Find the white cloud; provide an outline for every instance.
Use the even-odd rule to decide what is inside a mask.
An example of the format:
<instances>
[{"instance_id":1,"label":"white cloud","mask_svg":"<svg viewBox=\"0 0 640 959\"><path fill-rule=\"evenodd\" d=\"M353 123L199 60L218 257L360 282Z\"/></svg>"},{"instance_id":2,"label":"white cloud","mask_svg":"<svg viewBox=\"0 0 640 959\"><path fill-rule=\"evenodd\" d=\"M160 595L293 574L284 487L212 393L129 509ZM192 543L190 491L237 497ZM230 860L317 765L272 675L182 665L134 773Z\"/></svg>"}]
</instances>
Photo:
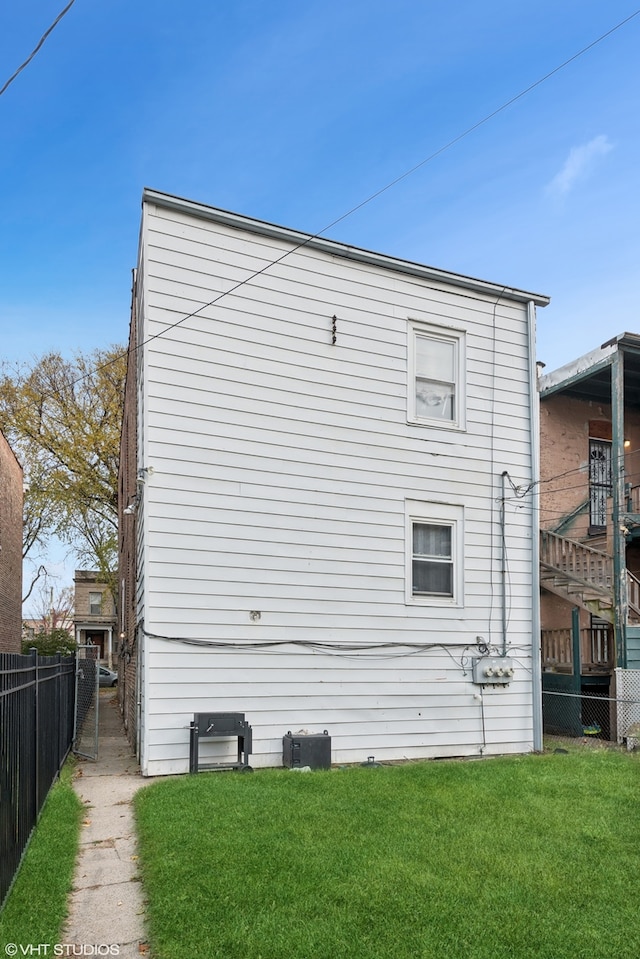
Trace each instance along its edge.
<instances>
[{"instance_id":1,"label":"white cloud","mask_svg":"<svg viewBox=\"0 0 640 959\"><path fill-rule=\"evenodd\" d=\"M586 179L594 169L599 159L609 153L614 147L605 135L599 135L587 143L571 149L563 167L548 185L547 191L556 195L566 195L575 185L578 181Z\"/></svg>"}]
</instances>

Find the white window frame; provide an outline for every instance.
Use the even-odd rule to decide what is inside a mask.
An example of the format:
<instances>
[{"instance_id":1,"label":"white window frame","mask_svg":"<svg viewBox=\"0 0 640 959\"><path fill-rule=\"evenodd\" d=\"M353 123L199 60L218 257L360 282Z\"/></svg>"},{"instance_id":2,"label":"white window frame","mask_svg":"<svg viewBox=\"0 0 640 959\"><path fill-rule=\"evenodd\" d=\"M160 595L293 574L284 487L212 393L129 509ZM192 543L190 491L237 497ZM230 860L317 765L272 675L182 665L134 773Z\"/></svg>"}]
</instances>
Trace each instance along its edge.
<instances>
[{"instance_id":1,"label":"white window frame","mask_svg":"<svg viewBox=\"0 0 640 959\"><path fill-rule=\"evenodd\" d=\"M438 326L420 321L409 320L407 408L408 423L429 426L441 429L462 431L466 430L466 333L462 330ZM417 341L420 336L453 345L454 349L454 416L450 419L443 419L441 415L427 416L417 409L416 396L416 382L419 371L417 367Z\"/></svg>"},{"instance_id":2,"label":"white window frame","mask_svg":"<svg viewBox=\"0 0 640 959\"><path fill-rule=\"evenodd\" d=\"M405 504L405 598L408 605L463 608L464 604L464 508L458 505L407 500ZM441 526L449 526L451 530L451 559L453 567L452 582L453 595L429 594L413 594L413 524L421 524Z\"/></svg>"},{"instance_id":3,"label":"white window frame","mask_svg":"<svg viewBox=\"0 0 640 959\"><path fill-rule=\"evenodd\" d=\"M90 590L88 597L89 615L103 615L103 604L104 600L102 591L94 590ZM98 612L94 612L94 605L93 598L95 597L99 597L99 604L100 608Z\"/></svg>"}]
</instances>

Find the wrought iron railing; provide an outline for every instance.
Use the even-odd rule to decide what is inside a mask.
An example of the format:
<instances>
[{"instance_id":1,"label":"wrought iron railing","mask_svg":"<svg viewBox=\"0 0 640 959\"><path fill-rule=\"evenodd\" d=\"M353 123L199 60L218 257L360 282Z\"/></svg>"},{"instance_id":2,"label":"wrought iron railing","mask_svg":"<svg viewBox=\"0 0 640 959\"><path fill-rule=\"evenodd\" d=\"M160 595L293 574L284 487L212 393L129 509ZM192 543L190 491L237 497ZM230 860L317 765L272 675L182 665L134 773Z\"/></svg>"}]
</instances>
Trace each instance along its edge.
<instances>
[{"instance_id":1,"label":"wrought iron railing","mask_svg":"<svg viewBox=\"0 0 640 959\"><path fill-rule=\"evenodd\" d=\"M0 781L2 796L0 807L0 908L6 897L49 790L59 771L70 748L73 737L75 657L40 657L34 652L29 655L0 653Z\"/></svg>"}]
</instances>

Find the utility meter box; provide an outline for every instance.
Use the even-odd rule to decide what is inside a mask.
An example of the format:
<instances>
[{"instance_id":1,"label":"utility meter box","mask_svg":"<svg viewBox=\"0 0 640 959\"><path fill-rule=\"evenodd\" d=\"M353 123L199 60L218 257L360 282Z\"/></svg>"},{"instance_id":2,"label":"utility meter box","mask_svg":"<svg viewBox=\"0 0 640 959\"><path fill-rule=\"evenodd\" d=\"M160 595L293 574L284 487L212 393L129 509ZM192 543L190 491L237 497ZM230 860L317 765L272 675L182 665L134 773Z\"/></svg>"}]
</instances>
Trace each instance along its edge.
<instances>
[{"instance_id":1,"label":"utility meter box","mask_svg":"<svg viewBox=\"0 0 640 959\"><path fill-rule=\"evenodd\" d=\"M331 738L326 730L321 733L311 733L301 732L293 733L289 730L283 738L283 766L290 768L310 767L312 769L329 769L331 765Z\"/></svg>"},{"instance_id":2,"label":"utility meter box","mask_svg":"<svg viewBox=\"0 0 640 959\"><path fill-rule=\"evenodd\" d=\"M510 683L513 677L514 673L513 661L508 657L490 657L486 656L474 658L472 666L473 682L482 685L506 685Z\"/></svg>"}]
</instances>

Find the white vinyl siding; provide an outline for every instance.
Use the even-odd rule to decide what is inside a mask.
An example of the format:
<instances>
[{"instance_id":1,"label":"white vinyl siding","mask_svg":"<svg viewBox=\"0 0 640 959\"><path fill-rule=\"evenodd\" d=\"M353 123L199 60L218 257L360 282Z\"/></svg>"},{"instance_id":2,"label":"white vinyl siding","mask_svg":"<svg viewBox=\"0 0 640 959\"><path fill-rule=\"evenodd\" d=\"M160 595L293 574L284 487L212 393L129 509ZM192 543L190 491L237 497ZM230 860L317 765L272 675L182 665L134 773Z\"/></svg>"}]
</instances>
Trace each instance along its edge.
<instances>
[{"instance_id":1,"label":"white vinyl siding","mask_svg":"<svg viewBox=\"0 0 640 959\"><path fill-rule=\"evenodd\" d=\"M500 475L506 468L518 484L532 481L526 305L504 300L493 313L496 299L305 247L212 306L201 307L290 248L281 240L147 204L144 222L144 305L138 309L145 346L140 435L141 467L152 467L137 520L141 533L139 593L144 630L167 640L141 636L142 767L145 775L187 771L188 725L196 711L243 711L253 728L253 766L280 765L286 730L330 730L333 762L425 757L523 751L531 748L530 662L532 593L531 528L527 511L508 506L510 637L522 665L509 688L485 697L485 730L464 660L464 650L500 629L500 609L491 596L500 565L499 508ZM455 422L406 422L412 388L406 317L415 329L457 344ZM452 524L453 596L408 598L408 515L435 525ZM336 344L332 343L332 316L336 316Z\"/></svg>"}]
</instances>

